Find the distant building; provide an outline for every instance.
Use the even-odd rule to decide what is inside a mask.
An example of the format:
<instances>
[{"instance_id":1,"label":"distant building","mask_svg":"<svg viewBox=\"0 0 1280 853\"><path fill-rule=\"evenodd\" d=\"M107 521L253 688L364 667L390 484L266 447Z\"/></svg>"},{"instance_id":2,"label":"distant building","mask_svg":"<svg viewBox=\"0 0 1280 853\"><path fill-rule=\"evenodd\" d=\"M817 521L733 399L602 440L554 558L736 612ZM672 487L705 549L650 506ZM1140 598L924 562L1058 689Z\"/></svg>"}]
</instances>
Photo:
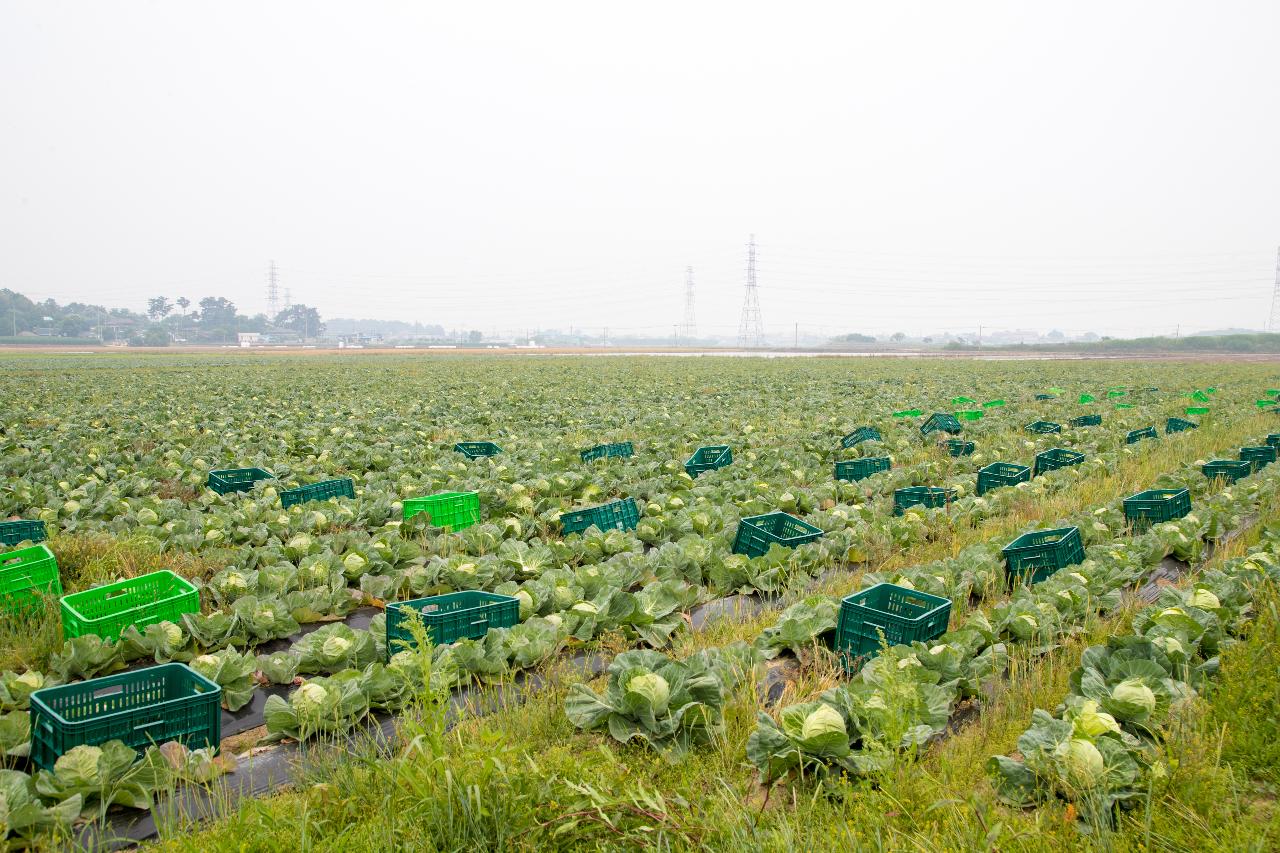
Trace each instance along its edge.
<instances>
[{"instance_id":1,"label":"distant building","mask_svg":"<svg viewBox=\"0 0 1280 853\"><path fill-rule=\"evenodd\" d=\"M255 332L242 332L237 334L238 343L240 347L248 347L261 344L263 342L261 333Z\"/></svg>"}]
</instances>

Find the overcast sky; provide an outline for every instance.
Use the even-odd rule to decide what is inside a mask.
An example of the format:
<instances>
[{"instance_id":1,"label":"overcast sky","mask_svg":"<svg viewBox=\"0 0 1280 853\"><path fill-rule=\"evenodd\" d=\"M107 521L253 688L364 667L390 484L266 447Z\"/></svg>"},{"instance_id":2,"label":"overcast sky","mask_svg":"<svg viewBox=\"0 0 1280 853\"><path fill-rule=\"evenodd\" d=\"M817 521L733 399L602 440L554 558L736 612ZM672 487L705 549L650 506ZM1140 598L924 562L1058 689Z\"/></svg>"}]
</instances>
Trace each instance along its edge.
<instances>
[{"instance_id":1,"label":"overcast sky","mask_svg":"<svg viewBox=\"0 0 1280 853\"><path fill-rule=\"evenodd\" d=\"M685 266L694 266L699 332L732 335L739 325L748 234L757 234L761 311L770 334L917 331L1028 328L1130 334L1265 324L1280 238L1280 2L1253 2L619 3L23 2L0 0L0 285L34 296L144 309L147 296L227 295L247 314L266 310L266 267L274 257L294 301L316 305L323 315L411 320L489 330L543 326L667 333L683 316Z\"/></svg>"}]
</instances>

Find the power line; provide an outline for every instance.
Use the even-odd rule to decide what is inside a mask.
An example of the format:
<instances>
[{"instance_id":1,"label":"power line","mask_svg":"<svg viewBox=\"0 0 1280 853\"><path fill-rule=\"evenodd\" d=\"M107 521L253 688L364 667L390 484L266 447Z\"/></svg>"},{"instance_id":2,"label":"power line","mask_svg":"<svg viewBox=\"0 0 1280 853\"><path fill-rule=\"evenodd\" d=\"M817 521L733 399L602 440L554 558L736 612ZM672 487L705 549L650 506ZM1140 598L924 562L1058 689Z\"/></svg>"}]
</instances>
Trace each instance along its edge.
<instances>
[{"instance_id":1,"label":"power line","mask_svg":"<svg viewBox=\"0 0 1280 853\"><path fill-rule=\"evenodd\" d=\"M756 348L764 345L763 326L758 296L758 289L756 275L756 246L753 233L749 237L747 275L743 306L739 329L739 345L745 348Z\"/></svg>"}]
</instances>

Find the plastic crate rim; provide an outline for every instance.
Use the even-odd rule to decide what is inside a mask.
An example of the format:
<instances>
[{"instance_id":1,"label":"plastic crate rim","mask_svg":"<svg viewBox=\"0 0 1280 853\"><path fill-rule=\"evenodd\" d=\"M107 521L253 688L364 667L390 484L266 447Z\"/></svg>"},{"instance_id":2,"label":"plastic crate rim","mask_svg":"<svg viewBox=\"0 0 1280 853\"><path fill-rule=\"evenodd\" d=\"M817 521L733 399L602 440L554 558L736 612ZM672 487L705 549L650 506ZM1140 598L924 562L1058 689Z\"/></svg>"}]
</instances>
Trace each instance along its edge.
<instances>
[{"instance_id":1,"label":"plastic crate rim","mask_svg":"<svg viewBox=\"0 0 1280 853\"><path fill-rule=\"evenodd\" d=\"M33 692L30 696L30 702L33 706L38 704L42 713L46 713L61 725L74 725L90 721L86 719L68 720L44 700L44 695L52 694L57 695L82 691L89 685L104 682L113 682L108 684L100 684L93 692L95 699L100 692L128 682L129 678L140 674L157 670L183 670L199 685L205 688L192 696L185 696L153 703L157 705L189 698L211 696L221 696L222 688L186 664L177 661L140 669L121 672L92 679L47 687ZM135 713L137 708L126 708L117 711L95 715L91 719L96 722Z\"/></svg>"}]
</instances>

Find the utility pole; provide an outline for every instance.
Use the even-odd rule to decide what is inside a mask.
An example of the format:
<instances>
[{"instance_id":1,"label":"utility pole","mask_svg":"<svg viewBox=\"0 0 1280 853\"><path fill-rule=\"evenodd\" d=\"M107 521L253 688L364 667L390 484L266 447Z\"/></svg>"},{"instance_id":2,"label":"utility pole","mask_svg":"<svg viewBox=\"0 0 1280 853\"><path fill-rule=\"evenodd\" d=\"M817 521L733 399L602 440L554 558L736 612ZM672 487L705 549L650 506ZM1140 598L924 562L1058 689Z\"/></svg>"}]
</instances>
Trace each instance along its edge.
<instances>
[{"instance_id":1,"label":"utility pole","mask_svg":"<svg viewBox=\"0 0 1280 853\"><path fill-rule=\"evenodd\" d=\"M270 316L273 321L278 313L278 298L279 294L278 279L278 273L275 261L271 260L269 264L267 287L267 293Z\"/></svg>"},{"instance_id":2,"label":"utility pole","mask_svg":"<svg viewBox=\"0 0 1280 853\"><path fill-rule=\"evenodd\" d=\"M687 342L696 337L696 330L694 294L693 268L689 265L686 270L685 303L683 329L683 335Z\"/></svg>"},{"instance_id":3,"label":"utility pole","mask_svg":"<svg viewBox=\"0 0 1280 853\"><path fill-rule=\"evenodd\" d=\"M739 346L746 348L758 348L763 346L763 326L758 297L758 289L756 275L756 246L753 233L749 236L747 276L739 333Z\"/></svg>"},{"instance_id":4,"label":"utility pole","mask_svg":"<svg viewBox=\"0 0 1280 853\"><path fill-rule=\"evenodd\" d=\"M798 321L795 324L794 330L793 349L798 350Z\"/></svg>"},{"instance_id":5,"label":"utility pole","mask_svg":"<svg viewBox=\"0 0 1280 853\"><path fill-rule=\"evenodd\" d=\"M17 330L16 309L15 305L12 309L13 337L17 337Z\"/></svg>"},{"instance_id":6,"label":"utility pole","mask_svg":"<svg viewBox=\"0 0 1280 853\"><path fill-rule=\"evenodd\" d=\"M1273 332L1280 331L1280 248L1277 252L1276 275L1276 279L1273 294L1271 309L1267 327L1267 332Z\"/></svg>"}]
</instances>

